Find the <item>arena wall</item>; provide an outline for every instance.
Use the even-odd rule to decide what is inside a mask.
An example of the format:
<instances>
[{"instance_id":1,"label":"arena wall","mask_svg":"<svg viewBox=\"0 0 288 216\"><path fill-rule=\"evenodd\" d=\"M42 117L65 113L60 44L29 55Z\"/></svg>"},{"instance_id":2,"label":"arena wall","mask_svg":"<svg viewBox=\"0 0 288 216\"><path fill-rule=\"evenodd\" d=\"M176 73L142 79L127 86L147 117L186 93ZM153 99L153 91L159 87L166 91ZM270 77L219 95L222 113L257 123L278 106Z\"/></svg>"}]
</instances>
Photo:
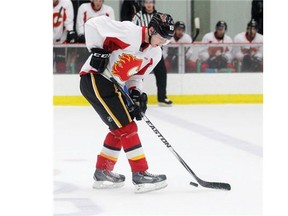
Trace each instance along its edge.
<instances>
[{"instance_id":1,"label":"arena wall","mask_svg":"<svg viewBox=\"0 0 288 216\"><path fill-rule=\"evenodd\" d=\"M263 73L208 73L203 74L199 73L195 73L191 74L168 74L167 87L167 94L170 99L173 100L174 104L230 104L241 103L245 104L250 103L263 103ZM54 75L54 94L53 101L54 105L75 105L77 106L88 105L88 103L82 95L79 89L80 76L73 74L58 75ZM148 94L149 100L149 104L157 104L156 96L157 92L154 74L149 74L144 81L144 91Z\"/></svg>"}]
</instances>

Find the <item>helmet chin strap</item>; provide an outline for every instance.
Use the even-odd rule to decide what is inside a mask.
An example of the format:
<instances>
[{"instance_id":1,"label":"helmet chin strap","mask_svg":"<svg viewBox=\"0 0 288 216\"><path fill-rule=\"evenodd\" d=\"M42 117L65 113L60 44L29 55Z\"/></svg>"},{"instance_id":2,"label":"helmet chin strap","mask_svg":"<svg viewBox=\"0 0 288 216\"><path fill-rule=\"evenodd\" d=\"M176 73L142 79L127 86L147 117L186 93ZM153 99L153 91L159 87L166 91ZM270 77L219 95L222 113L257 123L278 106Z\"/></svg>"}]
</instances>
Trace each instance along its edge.
<instances>
[{"instance_id":1,"label":"helmet chin strap","mask_svg":"<svg viewBox=\"0 0 288 216\"><path fill-rule=\"evenodd\" d=\"M151 43L151 39L153 35L157 34L157 33L154 29L152 32L150 36L150 32L148 28L149 43L150 45Z\"/></svg>"}]
</instances>

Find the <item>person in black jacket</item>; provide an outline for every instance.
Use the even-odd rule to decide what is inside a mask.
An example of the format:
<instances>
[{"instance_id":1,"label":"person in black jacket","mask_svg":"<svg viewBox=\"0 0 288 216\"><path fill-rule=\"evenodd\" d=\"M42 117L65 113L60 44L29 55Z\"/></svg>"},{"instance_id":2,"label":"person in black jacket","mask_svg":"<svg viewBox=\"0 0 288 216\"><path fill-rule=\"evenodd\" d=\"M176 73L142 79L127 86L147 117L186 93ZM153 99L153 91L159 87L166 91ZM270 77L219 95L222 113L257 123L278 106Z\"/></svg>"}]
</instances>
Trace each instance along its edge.
<instances>
[{"instance_id":1,"label":"person in black jacket","mask_svg":"<svg viewBox=\"0 0 288 216\"><path fill-rule=\"evenodd\" d=\"M252 0L251 18L251 20L253 19L257 22L258 26L258 33L262 34L263 36L263 0Z\"/></svg>"},{"instance_id":2,"label":"person in black jacket","mask_svg":"<svg viewBox=\"0 0 288 216\"><path fill-rule=\"evenodd\" d=\"M120 18L121 21L132 21L133 18L136 13L140 11L141 7L141 0L124 0L122 3L121 7Z\"/></svg>"},{"instance_id":3,"label":"person in black jacket","mask_svg":"<svg viewBox=\"0 0 288 216\"><path fill-rule=\"evenodd\" d=\"M154 69L153 72L155 76L156 80L157 90L157 98L159 106L169 106L173 105L171 100L167 98L166 94L167 78L167 71L164 60L163 56L163 54L161 59ZM142 10L141 10L133 17L132 22L140 26L148 26L149 23L153 16L157 12L155 8L155 0L143 0L143 5Z\"/></svg>"}]
</instances>

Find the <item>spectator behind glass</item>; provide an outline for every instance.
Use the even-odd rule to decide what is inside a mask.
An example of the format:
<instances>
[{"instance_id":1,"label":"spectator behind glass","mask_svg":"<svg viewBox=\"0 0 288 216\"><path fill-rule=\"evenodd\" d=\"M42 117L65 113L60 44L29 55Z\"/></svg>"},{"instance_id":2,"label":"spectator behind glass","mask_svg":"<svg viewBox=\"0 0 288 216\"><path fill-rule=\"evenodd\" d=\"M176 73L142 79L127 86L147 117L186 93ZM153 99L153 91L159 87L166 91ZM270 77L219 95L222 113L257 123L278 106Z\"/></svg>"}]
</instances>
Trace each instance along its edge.
<instances>
[{"instance_id":1,"label":"spectator behind glass","mask_svg":"<svg viewBox=\"0 0 288 216\"><path fill-rule=\"evenodd\" d=\"M251 20L253 19L257 22L258 26L258 33L263 35L263 0L252 0L251 16Z\"/></svg>"},{"instance_id":2,"label":"spectator behind glass","mask_svg":"<svg viewBox=\"0 0 288 216\"><path fill-rule=\"evenodd\" d=\"M161 59L154 69L153 72L155 76L156 80L157 90L157 98L159 106L169 106L173 105L171 100L167 98L166 94L167 78L167 70L164 61L163 54ZM132 22L139 26L145 26L147 27L154 14L157 13L157 12L155 8L155 0L144 0L143 3L143 7L133 18Z\"/></svg>"},{"instance_id":3,"label":"spectator behind glass","mask_svg":"<svg viewBox=\"0 0 288 216\"><path fill-rule=\"evenodd\" d=\"M93 17L100 16L104 15L109 17L113 20L115 20L115 17L113 8L105 4L103 4L104 0L91 0L91 2L89 3L85 3L81 4L78 10L77 17L76 25L76 29L78 36L78 42L81 43L85 43L85 38L84 25L87 20Z\"/></svg>"},{"instance_id":4,"label":"spectator behind glass","mask_svg":"<svg viewBox=\"0 0 288 216\"><path fill-rule=\"evenodd\" d=\"M257 33L258 28L258 24L255 20L251 20L247 25L246 32L244 32L237 34L234 38L234 42L237 43L247 43L247 46L238 47L234 49L235 53L235 56L237 61L242 63L241 71L244 72L258 72L263 71L263 46L249 46L249 44L256 43L263 43L263 37L261 34Z\"/></svg>"},{"instance_id":5,"label":"spectator behind glass","mask_svg":"<svg viewBox=\"0 0 288 216\"><path fill-rule=\"evenodd\" d=\"M72 2L69 0L53 0L53 44L74 43L76 42L77 36L76 32L73 29L73 23L74 15ZM55 72L58 73L65 73L66 71L66 56L65 49L63 48L53 48L53 60L55 68Z\"/></svg>"},{"instance_id":6,"label":"spectator behind glass","mask_svg":"<svg viewBox=\"0 0 288 216\"><path fill-rule=\"evenodd\" d=\"M165 60L165 64L168 72L169 71L177 71L178 69L178 48L176 47L166 47L164 48L163 49L163 53ZM169 44L186 43L192 43L192 39L191 36L186 33L185 32L186 27L184 22L178 20L175 24L175 33ZM190 72L195 71L195 62L189 59L191 59L192 52L191 54L191 49L188 49L185 51L186 55L186 59L185 64L186 62L186 67L185 71L189 71Z\"/></svg>"},{"instance_id":7,"label":"spectator behind glass","mask_svg":"<svg viewBox=\"0 0 288 216\"><path fill-rule=\"evenodd\" d=\"M124 0L121 5L120 20L123 21L132 21L132 20L136 13L140 11L142 4L142 0Z\"/></svg>"},{"instance_id":8,"label":"spectator behind glass","mask_svg":"<svg viewBox=\"0 0 288 216\"><path fill-rule=\"evenodd\" d=\"M232 61L232 47L230 46L220 46L214 45L216 46L209 46L204 48L200 50L199 55L200 58L202 62L202 70L203 72L218 69L233 68L231 61ZM220 44L227 43L232 43L232 41L231 37L225 34L227 30L227 23L224 21L218 21L215 26L215 30L216 31L205 34L201 41L204 43Z\"/></svg>"},{"instance_id":9,"label":"spectator behind glass","mask_svg":"<svg viewBox=\"0 0 288 216\"><path fill-rule=\"evenodd\" d=\"M74 30L73 29L73 23L74 17L73 6L71 0L53 0L53 43L56 44L60 44L65 42L70 43L75 43L76 41L77 36Z\"/></svg>"}]
</instances>

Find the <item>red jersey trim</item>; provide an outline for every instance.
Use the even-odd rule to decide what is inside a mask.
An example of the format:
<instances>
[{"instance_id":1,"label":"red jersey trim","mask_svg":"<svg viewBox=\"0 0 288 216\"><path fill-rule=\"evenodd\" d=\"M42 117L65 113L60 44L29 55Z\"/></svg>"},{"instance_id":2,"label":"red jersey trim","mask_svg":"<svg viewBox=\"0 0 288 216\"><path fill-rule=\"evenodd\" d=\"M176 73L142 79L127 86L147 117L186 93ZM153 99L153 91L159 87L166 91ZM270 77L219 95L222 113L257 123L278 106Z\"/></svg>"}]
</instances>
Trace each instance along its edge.
<instances>
[{"instance_id":1,"label":"red jersey trim","mask_svg":"<svg viewBox=\"0 0 288 216\"><path fill-rule=\"evenodd\" d=\"M81 71L79 74L80 76L88 74L88 73L97 74L97 72L93 70L89 70L88 72L84 71Z\"/></svg>"},{"instance_id":2,"label":"red jersey trim","mask_svg":"<svg viewBox=\"0 0 288 216\"><path fill-rule=\"evenodd\" d=\"M119 49L124 49L131 45L129 44L128 44L115 37L106 37L106 38L103 44L103 49L107 51L112 52Z\"/></svg>"},{"instance_id":3,"label":"red jersey trim","mask_svg":"<svg viewBox=\"0 0 288 216\"><path fill-rule=\"evenodd\" d=\"M145 42L145 31L147 27L142 27L142 39L141 43Z\"/></svg>"},{"instance_id":4,"label":"red jersey trim","mask_svg":"<svg viewBox=\"0 0 288 216\"><path fill-rule=\"evenodd\" d=\"M66 9L64 7L64 13L63 22L65 22L67 18Z\"/></svg>"},{"instance_id":5,"label":"red jersey trim","mask_svg":"<svg viewBox=\"0 0 288 216\"><path fill-rule=\"evenodd\" d=\"M149 63L142 68L136 75L144 75L147 70L149 66L153 64L153 59L151 58Z\"/></svg>"},{"instance_id":6,"label":"red jersey trim","mask_svg":"<svg viewBox=\"0 0 288 216\"><path fill-rule=\"evenodd\" d=\"M254 38L250 40L248 37L248 33L246 31L245 36L245 37L249 43L253 43L252 42L256 36L256 34Z\"/></svg>"},{"instance_id":7,"label":"red jersey trim","mask_svg":"<svg viewBox=\"0 0 288 216\"><path fill-rule=\"evenodd\" d=\"M83 20L85 24L87 20L87 10L86 12L85 10Z\"/></svg>"}]
</instances>

